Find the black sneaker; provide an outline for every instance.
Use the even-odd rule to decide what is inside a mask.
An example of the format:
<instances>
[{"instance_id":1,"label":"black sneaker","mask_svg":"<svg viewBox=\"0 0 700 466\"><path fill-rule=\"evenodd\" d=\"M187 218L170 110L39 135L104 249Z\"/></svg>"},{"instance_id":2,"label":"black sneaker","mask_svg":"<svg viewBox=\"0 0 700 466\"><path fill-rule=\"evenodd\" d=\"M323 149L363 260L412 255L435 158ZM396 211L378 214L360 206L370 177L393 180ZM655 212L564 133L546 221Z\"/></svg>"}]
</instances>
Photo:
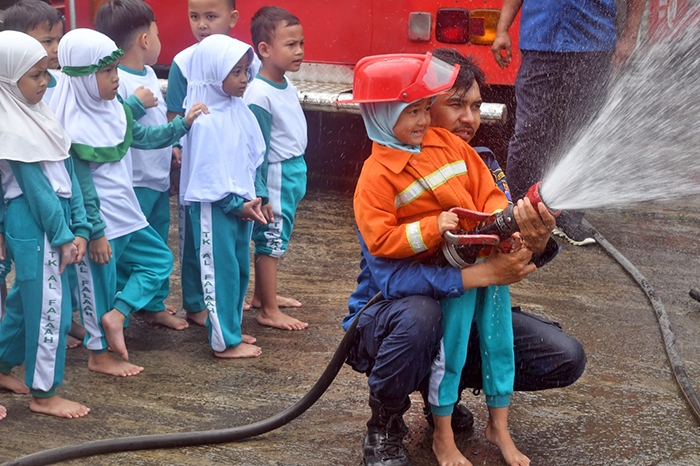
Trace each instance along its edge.
<instances>
[{"instance_id":1,"label":"black sneaker","mask_svg":"<svg viewBox=\"0 0 700 466\"><path fill-rule=\"evenodd\" d=\"M461 433L463 432L468 434L473 433L474 427L474 417L470 410L465 406L458 402L455 405L451 420L451 426L454 433ZM434 420L429 408L424 410L428 424L434 428Z\"/></svg>"},{"instance_id":2,"label":"black sneaker","mask_svg":"<svg viewBox=\"0 0 700 466\"><path fill-rule=\"evenodd\" d=\"M581 224L577 225L564 225L555 227L552 231L552 234L562 237L568 241L573 245L578 246L583 246L597 243L593 237L593 232Z\"/></svg>"}]
</instances>

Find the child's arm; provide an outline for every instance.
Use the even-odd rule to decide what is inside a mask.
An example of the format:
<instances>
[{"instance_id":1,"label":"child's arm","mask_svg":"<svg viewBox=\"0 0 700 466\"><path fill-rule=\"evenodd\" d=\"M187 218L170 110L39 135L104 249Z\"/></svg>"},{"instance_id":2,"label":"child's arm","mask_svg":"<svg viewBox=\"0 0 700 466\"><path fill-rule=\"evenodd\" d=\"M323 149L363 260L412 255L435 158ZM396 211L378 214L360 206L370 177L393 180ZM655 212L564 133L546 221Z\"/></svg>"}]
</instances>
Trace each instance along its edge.
<instances>
[{"instance_id":1,"label":"child's arm","mask_svg":"<svg viewBox=\"0 0 700 466\"><path fill-rule=\"evenodd\" d=\"M258 123L264 139L266 147L263 162L258 168L256 172L255 185L256 195L262 198L263 208L270 207L270 216L271 214L271 206L269 206L269 196L266 183L267 179L268 163L268 156L270 144L271 134L272 114L259 106L251 103L248 107L254 115ZM274 221L274 218L268 218L269 221Z\"/></svg>"},{"instance_id":2,"label":"child's arm","mask_svg":"<svg viewBox=\"0 0 700 466\"><path fill-rule=\"evenodd\" d=\"M70 204L71 208L71 223L70 227L76 237L74 241L78 250L78 255L76 258L76 263L80 262L85 254L87 246L93 227L87 220L83 197L78 180L75 173L73 159L70 157L65 160L66 168L71 177L72 185Z\"/></svg>"},{"instance_id":3,"label":"child's arm","mask_svg":"<svg viewBox=\"0 0 700 466\"><path fill-rule=\"evenodd\" d=\"M263 224L267 223L260 209L262 199L258 198L252 201L248 201L241 197L232 193L223 199L214 203L222 208L225 214L232 216L238 216L246 220L253 220Z\"/></svg>"},{"instance_id":4,"label":"child's arm","mask_svg":"<svg viewBox=\"0 0 700 466\"><path fill-rule=\"evenodd\" d=\"M414 256L439 244L443 240L439 229L437 216L427 216L419 220L405 224L399 224L393 199L389 199L384 196L366 188L356 190L353 204L356 222L361 233L372 255L390 258L405 258Z\"/></svg>"},{"instance_id":5,"label":"child's arm","mask_svg":"<svg viewBox=\"0 0 700 466\"><path fill-rule=\"evenodd\" d=\"M26 199L33 217L36 222L46 234L52 247L59 247L68 242L72 243L75 237L64 217L64 211L59 199L50 183L44 174L39 162L31 163L26 163L14 161L9 161L10 166L23 194Z\"/></svg>"},{"instance_id":6,"label":"child's arm","mask_svg":"<svg viewBox=\"0 0 700 466\"><path fill-rule=\"evenodd\" d=\"M100 215L100 202L92 177L90 169L90 162L78 158L73 156L74 173L82 196L87 221L92 227L92 231L89 238L91 240L95 240L104 236L104 232L106 224Z\"/></svg>"},{"instance_id":7,"label":"child's arm","mask_svg":"<svg viewBox=\"0 0 700 466\"><path fill-rule=\"evenodd\" d=\"M132 129L133 141L131 146L138 149L155 149L167 147L172 145L188 132L192 124L197 117L203 113L208 113L208 110L204 104L197 103L192 106L186 118L178 116L170 123L158 126L144 126L135 121ZM127 114L127 118L133 118L129 107L125 105L124 107Z\"/></svg>"},{"instance_id":8,"label":"child's arm","mask_svg":"<svg viewBox=\"0 0 700 466\"><path fill-rule=\"evenodd\" d=\"M182 74L177 62L173 61L169 71L168 80L168 85L166 97L166 101L168 120L170 123L177 115L184 116L185 110L183 105L187 92L187 81Z\"/></svg>"}]
</instances>

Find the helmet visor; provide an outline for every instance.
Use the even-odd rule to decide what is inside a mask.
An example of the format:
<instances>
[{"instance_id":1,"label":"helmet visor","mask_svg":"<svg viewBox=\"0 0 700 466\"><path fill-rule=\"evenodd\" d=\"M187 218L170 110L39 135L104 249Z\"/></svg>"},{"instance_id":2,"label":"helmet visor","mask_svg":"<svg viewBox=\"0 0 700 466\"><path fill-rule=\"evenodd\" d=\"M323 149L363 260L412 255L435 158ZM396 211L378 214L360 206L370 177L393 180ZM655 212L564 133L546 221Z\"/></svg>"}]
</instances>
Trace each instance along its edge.
<instances>
[{"instance_id":1,"label":"helmet visor","mask_svg":"<svg viewBox=\"0 0 700 466\"><path fill-rule=\"evenodd\" d=\"M401 99L406 102L411 102L436 95L451 88L455 81L459 70L459 65L451 65L433 56L428 51L423 65L414 83L407 87L402 94Z\"/></svg>"}]
</instances>

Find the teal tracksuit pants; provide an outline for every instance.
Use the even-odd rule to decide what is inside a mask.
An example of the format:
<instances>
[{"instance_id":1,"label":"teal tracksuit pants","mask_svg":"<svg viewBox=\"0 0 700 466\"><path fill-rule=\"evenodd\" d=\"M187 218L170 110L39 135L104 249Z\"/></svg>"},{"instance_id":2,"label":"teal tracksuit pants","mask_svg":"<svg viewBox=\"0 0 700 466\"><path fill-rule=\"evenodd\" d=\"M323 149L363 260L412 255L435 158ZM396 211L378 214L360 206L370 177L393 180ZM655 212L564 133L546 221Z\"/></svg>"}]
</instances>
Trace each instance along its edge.
<instances>
[{"instance_id":1,"label":"teal tracksuit pants","mask_svg":"<svg viewBox=\"0 0 700 466\"><path fill-rule=\"evenodd\" d=\"M60 248L52 248L45 233L34 220L24 196L11 201L7 208L5 225L6 229L5 236L8 252L16 266L16 278L6 300L6 313L0 324L0 372L8 375L13 367L25 363L25 382L34 396L47 397L55 395L55 390L61 385L64 374L67 335L71 327L72 314L68 274L59 275ZM61 199L66 221L70 223L70 208L68 199Z\"/></svg>"},{"instance_id":2,"label":"teal tracksuit pants","mask_svg":"<svg viewBox=\"0 0 700 466\"><path fill-rule=\"evenodd\" d=\"M135 187L134 190L140 206L149 224L156 232L166 245L168 244L168 235L170 223L169 193L156 191L148 188ZM129 267L123 263L117 263L117 290L122 291L129 278ZM163 310L163 303L153 302L143 309L148 312L157 312ZM168 278L163 283L163 284L158 296L168 296L170 288L170 283Z\"/></svg>"},{"instance_id":3,"label":"teal tracksuit pants","mask_svg":"<svg viewBox=\"0 0 700 466\"><path fill-rule=\"evenodd\" d=\"M201 291L203 292L203 303L208 312L207 326L209 330L210 345L214 351L221 352L227 348L236 346L242 342L241 324L243 303L250 276L250 254L249 249L251 234L251 222L243 220L238 216L226 214L220 205L209 203L194 203L190 206L189 213L199 269Z\"/></svg>"},{"instance_id":4,"label":"teal tracksuit pants","mask_svg":"<svg viewBox=\"0 0 700 466\"><path fill-rule=\"evenodd\" d=\"M173 255L155 230L150 225L132 233L110 240L113 256L108 264L99 265L90 261L87 254L77 268L78 274L82 320L87 332L85 344L89 350L99 353L107 350L107 344L101 322L101 317L112 309L116 309L128 318L130 314L141 309L164 310L164 300L167 295L163 295L163 283L168 279L173 268ZM126 271L128 278L122 289L117 293L117 263Z\"/></svg>"},{"instance_id":5,"label":"teal tracksuit pants","mask_svg":"<svg viewBox=\"0 0 700 466\"><path fill-rule=\"evenodd\" d=\"M507 286L491 286L467 291L460 297L441 300L444 334L440 344L439 352L431 367L429 397L432 413L439 416L450 415L458 398L460 377L466 361L469 337L472 321L475 320L479 334L479 343L482 361L483 392L486 396L487 406L496 408L508 406L513 387L514 375L514 361L513 338L510 293Z\"/></svg>"}]
</instances>

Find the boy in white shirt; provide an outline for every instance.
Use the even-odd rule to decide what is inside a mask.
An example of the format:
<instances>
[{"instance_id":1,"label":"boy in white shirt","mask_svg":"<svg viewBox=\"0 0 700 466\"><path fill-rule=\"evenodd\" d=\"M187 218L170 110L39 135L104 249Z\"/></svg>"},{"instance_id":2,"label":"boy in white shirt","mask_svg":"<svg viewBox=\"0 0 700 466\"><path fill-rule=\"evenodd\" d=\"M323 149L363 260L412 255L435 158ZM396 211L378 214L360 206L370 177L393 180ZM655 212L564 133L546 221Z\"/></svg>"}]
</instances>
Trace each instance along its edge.
<instances>
[{"instance_id":1,"label":"boy in white shirt","mask_svg":"<svg viewBox=\"0 0 700 466\"><path fill-rule=\"evenodd\" d=\"M285 252L292 230L296 208L306 192L306 167L304 156L307 143L307 129L305 117L299 103L296 89L284 75L288 71L298 71L304 56L304 40L302 27L298 18L280 7L263 7L257 11L252 20L251 33L255 51L262 61L262 68L245 93L244 100L255 115L261 128L267 147L264 174L269 202L263 206L268 225L255 225L253 235L255 246L255 290L251 305L261 309L257 318L259 324L287 330L303 330L308 324L281 312L280 307L301 307L298 301L276 295L277 269L278 260Z\"/></svg>"},{"instance_id":2,"label":"boy in white shirt","mask_svg":"<svg viewBox=\"0 0 700 466\"><path fill-rule=\"evenodd\" d=\"M146 126L158 126L167 124L165 100L159 85L158 79L150 65L155 64L160 53L161 47L154 13L150 6L141 0L111 0L100 7L95 22L96 29L111 38L124 52L118 67L120 96L126 100L144 87L152 92L155 97L154 106L146 109L146 114L138 119L139 124ZM149 223L167 245L170 222L169 193L172 151L170 147L149 150L132 149L132 165L134 190L140 206ZM146 321L153 324L158 324L178 330L183 330L189 326L186 320L174 315L174 310L166 307L166 310L144 308ZM118 265L118 289L122 289L128 278L128 271ZM165 297L169 292L169 280L165 280L159 295Z\"/></svg>"}]
</instances>

